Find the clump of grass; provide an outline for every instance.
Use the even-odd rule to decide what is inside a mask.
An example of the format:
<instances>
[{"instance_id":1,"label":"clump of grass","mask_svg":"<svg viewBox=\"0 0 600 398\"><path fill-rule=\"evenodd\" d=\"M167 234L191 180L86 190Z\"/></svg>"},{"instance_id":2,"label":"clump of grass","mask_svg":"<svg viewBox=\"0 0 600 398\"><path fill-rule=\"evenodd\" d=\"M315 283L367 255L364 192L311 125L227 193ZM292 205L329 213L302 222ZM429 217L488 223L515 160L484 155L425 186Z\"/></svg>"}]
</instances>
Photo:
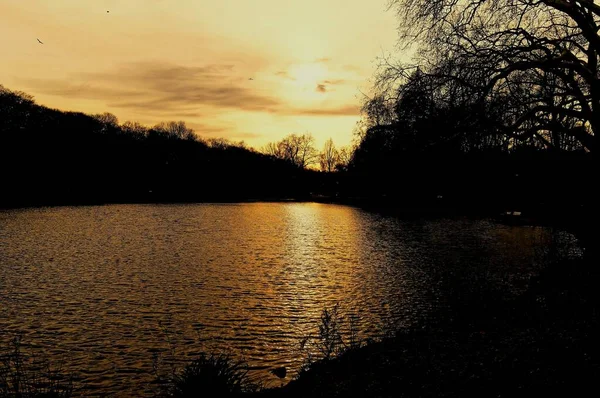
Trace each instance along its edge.
<instances>
[{"instance_id":1,"label":"clump of grass","mask_svg":"<svg viewBox=\"0 0 600 398\"><path fill-rule=\"evenodd\" d=\"M15 397L19 398L40 397L65 398L73 396L73 381L72 376L67 376L62 374L60 368L54 370L46 360L30 355L28 355L22 351L21 337L15 337L12 341L9 348L0 352L0 397Z\"/></svg>"},{"instance_id":2,"label":"clump of grass","mask_svg":"<svg viewBox=\"0 0 600 398\"><path fill-rule=\"evenodd\" d=\"M179 373L174 376L170 395L174 397L181 397L212 396L218 397L227 396L236 396L244 393L255 392L258 390L258 386L249 379L248 372L248 367L246 363L242 361L235 360L227 354L209 355L202 353L193 362L189 364Z\"/></svg>"},{"instance_id":3,"label":"clump of grass","mask_svg":"<svg viewBox=\"0 0 600 398\"><path fill-rule=\"evenodd\" d=\"M300 344L300 349L304 352L305 358L304 363L301 369L300 373L307 371L317 362L328 361L339 356L347 351L359 348L363 346L364 342L359 335L359 317L355 314L351 314L347 318L342 315L338 304L334 305L331 309L324 308L320 316L317 334L304 337Z\"/></svg>"},{"instance_id":4,"label":"clump of grass","mask_svg":"<svg viewBox=\"0 0 600 398\"><path fill-rule=\"evenodd\" d=\"M161 321L160 326L167 344L167 348L161 352L153 353L153 372L158 390L154 392L157 396L184 397L212 396L217 397L237 396L241 394L259 391L261 385L252 381L248 374L250 368L245 361L235 359L232 355L224 353L218 354L207 354L202 348L193 361L189 362L184 359L184 354L177 349L181 347L175 333L171 332Z\"/></svg>"}]
</instances>

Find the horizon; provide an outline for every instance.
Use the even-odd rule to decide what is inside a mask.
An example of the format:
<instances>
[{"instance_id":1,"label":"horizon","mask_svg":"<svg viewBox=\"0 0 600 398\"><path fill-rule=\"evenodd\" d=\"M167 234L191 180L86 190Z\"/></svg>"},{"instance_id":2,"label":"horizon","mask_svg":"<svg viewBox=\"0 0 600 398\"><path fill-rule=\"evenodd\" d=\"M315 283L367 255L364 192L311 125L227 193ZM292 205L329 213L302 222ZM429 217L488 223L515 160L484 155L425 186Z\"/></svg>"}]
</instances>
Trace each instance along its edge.
<instances>
[{"instance_id":1,"label":"horizon","mask_svg":"<svg viewBox=\"0 0 600 398\"><path fill-rule=\"evenodd\" d=\"M105 0L93 7L74 0L64 0L52 2L7 0L0 5L0 12L7 17L0 30L0 44L7 61L0 66L4 86L12 90L23 91L33 96L38 104L61 110L95 114L109 112L118 117L120 123L132 121L151 126L163 121L185 121L202 139L224 138L234 142L242 141L257 149L293 133L313 135L319 148L331 137L338 146L351 145L355 124L360 120L361 95L368 92L377 57L392 50L396 42L396 20L393 12L386 12L384 0L374 3L333 1L323 4L315 0L282 4L272 0L263 0L250 4L227 0L216 4L203 0L197 1L185 0L175 5L161 0L149 2Z\"/></svg>"}]
</instances>

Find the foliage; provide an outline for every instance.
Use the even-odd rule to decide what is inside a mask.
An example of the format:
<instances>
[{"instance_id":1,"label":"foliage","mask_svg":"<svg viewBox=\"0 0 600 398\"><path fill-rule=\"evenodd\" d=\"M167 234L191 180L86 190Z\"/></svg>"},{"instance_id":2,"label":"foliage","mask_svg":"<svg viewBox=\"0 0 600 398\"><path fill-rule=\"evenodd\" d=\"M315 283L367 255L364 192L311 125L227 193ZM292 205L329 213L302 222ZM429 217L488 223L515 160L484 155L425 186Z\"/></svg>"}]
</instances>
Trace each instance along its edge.
<instances>
[{"instance_id":1,"label":"foliage","mask_svg":"<svg viewBox=\"0 0 600 398\"><path fill-rule=\"evenodd\" d=\"M506 207L518 207L530 213L543 208L554 213L557 209L577 208L580 214L594 209L589 182L595 178L591 165L600 122L600 89L598 65L600 50L598 31L600 8L591 1L467 0L390 0L390 7L397 11L400 24L400 42L417 50L412 62L395 62L388 57L383 58L375 80L374 95L365 102L359 142L348 167L353 176L352 194L393 201L397 205L437 208L448 206L502 211Z\"/></svg>"},{"instance_id":2,"label":"foliage","mask_svg":"<svg viewBox=\"0 0 600 398\"><path fill-rule=\"evenodd\" d=\"M25 398L42 397L49 397L56 398L71 397L73 394L73 384L72 377L61 373L60 369L53 369L47 361L33 356L25 354L22 350L21 337L16 337L12 342L11 347L4 352L0 352L0 397L21 397Z\"/></svg>"},{"instance_id":3,"label":"foliage","mask_svg":"<svg viewBox=\"0 0 600 398\"><path fill-rule=\"evenodd\" d=\"M285 161L298 168L303 169L309 167L317 161L318 155L317 151L314 146L314 137L310 134L296 135L298 134L290 134L279 142L275 143L269 143L263 148L263 152L274 157Z\"/></svg>"},{"instance_id":4,"label":"foliage","mask_svg":"<svg viewBox=\"0 0 600 398\"><path fill-rule=\"evenodd\" d=\"M248 367L244 362L234 360L230 356L222 354L218 355L207 355L203 353L179 373L175 375L173 382L171 395L174 397L194 397L200 395L210 395L216 397L238 395L244 393L257 391L257 385L251 382L248 376Z\"/></svg>"},{"instance_id":5,"label":"foliage","mask_svg":"<svg viewBox=\"0 0 600 398\"><path fill-rule=\"evenodd\" d=\"M415 64L384 62L376 87L385 92L412 78L416 69L433 78L446 94L451 94L454 104L469 100L480 105L484 112L493 110L500 104L502 111L502 117L496 127L506 137L515 140L534 140L546 147L561 147L565 140L573 147L573 141L588 151L594 151L600 126L600 100L598 64L600 57L600 7L592 1L572 0L501 0L495 1L473 0L390 0L390 7L396 10L400 23L400 40L406 44L414 44L418 50Z\"/></svg>"},{"instance_id":6,"label":"foliage","mask_svg":"<svg viewBox=\"0 0 600 398\"><path fill-rule=\"evenodd\" d=\"M317 362L328 361L337 357L347 351L357 349L363 346L364 341L359 338L359 317L355 314L351 314L346 318L341 314L339 303L336 303L331 309L324 308L320 316L317 334L305 336L300 343L301 350L304 351L305 359L301 373L306 371Z\"/></svg>"},{"instance_id":7,"label":"foliage","mask_svg":"<svg viewBox=\"0 0 600 398\"><path fill-rule=\"evenodd\" d=\"M97 203L110 202L211 201L283 198L294 198L306 196L310 190L306 173L285 161L249 149L242 143L234 143L221 139L203 139L183 122L160 123L153 127L147 127L135 122L126 122L121 125L116 117L108 113L92 116L81 113L59 111L37 105L29 95L12 91L0 86L0 167L5 173L0 200L0 206Z\"/></svg>"}]
</instances>

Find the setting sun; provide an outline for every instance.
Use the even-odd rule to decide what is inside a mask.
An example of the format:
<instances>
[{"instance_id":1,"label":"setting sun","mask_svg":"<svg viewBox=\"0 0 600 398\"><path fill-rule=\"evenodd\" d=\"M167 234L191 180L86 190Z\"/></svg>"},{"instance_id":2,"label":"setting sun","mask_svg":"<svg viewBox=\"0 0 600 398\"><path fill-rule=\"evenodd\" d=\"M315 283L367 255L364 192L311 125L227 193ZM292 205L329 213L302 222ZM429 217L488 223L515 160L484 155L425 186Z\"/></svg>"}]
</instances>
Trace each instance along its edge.
<instances>
[{"instance_id":1,"label":"setting sun","mask_svg":"<svg viewBox=\"0 0 600 398\"><path fill-rule=\"evenodd\" d=\"M326 67L321 64L317 63L310 63L308 64L304 64L296 65L290 68L290 75L296 84L303 88L314 87L327 78L327 71Z\"/></svg>"}]
</instances>

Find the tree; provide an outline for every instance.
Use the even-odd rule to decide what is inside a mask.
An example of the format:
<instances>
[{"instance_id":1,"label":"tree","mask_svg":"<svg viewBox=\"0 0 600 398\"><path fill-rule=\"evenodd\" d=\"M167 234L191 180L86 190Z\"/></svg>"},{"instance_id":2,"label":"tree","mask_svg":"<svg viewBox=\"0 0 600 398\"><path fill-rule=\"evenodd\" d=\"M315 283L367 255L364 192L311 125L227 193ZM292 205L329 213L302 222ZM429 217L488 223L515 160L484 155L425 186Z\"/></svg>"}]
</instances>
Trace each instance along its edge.
<instances>
[{"instance_id":1,"label":"tree","mask_svg":"<svg viewBox=\"0 0 600 398\"><path fill-rule=\"evenodd\" d=\"M139 139L145 138L148 133L148 128L140 123L136 122L126 121L121 127L124 132L130 135Z\"/></svg>"},{"instance_id":2,"label":"tree","mask_svg":"<svg viewBox=\"0 0 600 398\"><path fill-rule=\"evenodd\" d=\"M277 143L269 143L263 148L263 152L274 157L285 160L297 167L302 168L308 167L316 162L318 157L318 152L314 146L314 137L310 134L296 135L298 134L290 134L281 141Z\"/></svg>"},{"instance_id":3,"label":"tree","mask_svg":"<svg viewBox=\"0 0 600 398\"><path fill-rule=\"evenodd\" d=\"M283 147L277 143L272 142L267 144L263 147L261 151L266 154L274 157L280 159L284 159L284 155L282 149Z\"/></svg>"},{"instance_id":4,"label":"tree","mask_svg":"<svg viewBox=\"0 0 600 398\"><path fill-rule=\"evenodd\" d=\"M330 138L325 142L323 150L319 156L319 160L320 166L322 171L328 172L332 172L334 171L339 159L339 152L336 147L332 139Z\"/></svg>"},{"instance_id":5,"label":"tree","mask_svg":"<svg viewBox=\"0 0 600 398\"><path fill-rule=\"evenodd\" d=\"M176 121L173 121L165 123L164 122L157 125L153 128L156 131L165 135L166 137L174 139L181 139L185 140L196 141L197 137L193 130L193 129L187 127L186 123L183 121L174 122Z\"/></svg>"},{"instance_id":6,"label":"tree","mask_svg":"<svg viewBox=\"0 0 600 398\"><path fill-rule=\"evenodd\" d=\"M101 132L104 133L118 129L119 124L118 119L114 114L107 112L103 112L105 113L92 115L93 118L99 121L102 125Z\"/></svg>"},{"instance_id":7,"label":"tree","mask_svg":"<svg viewBox=\"0 0 600 398\"><path fill-rule=\"evenodd\" d=\"M587 151L594 152L600 127L600 75L598 69L600 54L600 6L589 0L389 0L390 7L396 10L400 21L400 40L406 44L418 44L417 63L421 70L442 80L455 82L479 101L491 104L504 103L503 123L497 127L508 137L515 140L528 140L533 138L547 147L553 147L556 143L550 136L556 132L574 139ZM405 80L418 65L394 64L384 60L384 66L378 80L378 87L383 90Z\"/></svg>"},{"instance_id":8,"label":"tree","mask_svg":"<svg viewBox=\"0 0 600 398\"><path fill-rule=\"evenodd\" d=\"M351 161L353 154L353 149L349 146L343 146L345 147L341 147L338 151L338 154L337 161L335 165L335 169L338 171L345 171Z\"/></svg>"}]
</instances>

